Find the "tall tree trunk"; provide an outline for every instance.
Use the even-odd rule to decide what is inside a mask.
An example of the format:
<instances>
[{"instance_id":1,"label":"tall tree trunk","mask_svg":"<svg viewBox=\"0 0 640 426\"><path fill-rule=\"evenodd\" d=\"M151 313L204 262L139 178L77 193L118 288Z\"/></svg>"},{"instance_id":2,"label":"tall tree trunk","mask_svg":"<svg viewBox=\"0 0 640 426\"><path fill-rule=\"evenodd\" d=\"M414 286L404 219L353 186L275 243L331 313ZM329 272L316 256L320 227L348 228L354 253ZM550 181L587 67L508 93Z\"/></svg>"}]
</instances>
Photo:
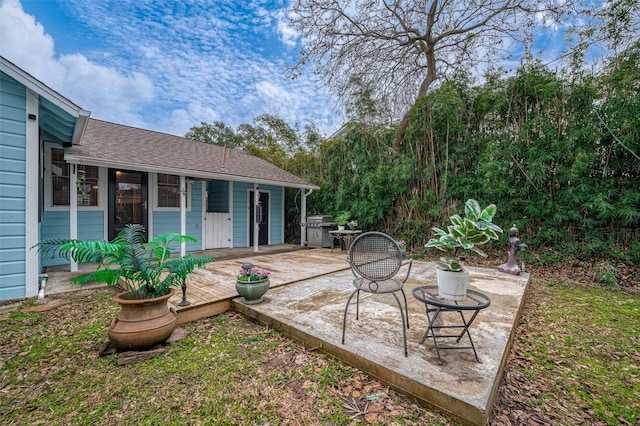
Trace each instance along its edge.
<instances>
[{"instance_id":1,"label":"tall tree trunk","mask_svg":"<svg viewBox=\"0 0 640 426\"><path fill-rule=\"evenodd\" d=\"M400 121L393 141L392 149L396 154L400 154L401 147L406 129L408 126L411 112L420 98L426 95L430 86L436 78L436 63L433 46L425 47L425 56L427 60L426 73L425 77L422 82L413 105L409 108Z\"/></svg>"}]
</instances>

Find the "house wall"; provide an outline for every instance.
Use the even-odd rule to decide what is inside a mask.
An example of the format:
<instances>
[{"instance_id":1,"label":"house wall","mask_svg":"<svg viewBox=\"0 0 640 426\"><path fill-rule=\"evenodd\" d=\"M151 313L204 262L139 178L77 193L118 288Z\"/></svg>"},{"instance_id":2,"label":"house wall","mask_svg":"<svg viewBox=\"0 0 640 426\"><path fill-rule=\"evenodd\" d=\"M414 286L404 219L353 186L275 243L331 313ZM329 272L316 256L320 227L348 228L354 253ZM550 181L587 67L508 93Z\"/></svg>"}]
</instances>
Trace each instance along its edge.
<instances>
[{"instance_id":1,"label":"house wall","mask_svg":"<svg viewBox=\"0 0 640 426\"><path fill-rule=\"evenodd\" d=\"M78 239L85 240L106 240L107 198L105 194L99 198L103 201L99 210L94 207L79 207L77 214L77 227ZM201 182L197 182L192 185L191 191L190 208L186 213L186 233L199 239L198 243L186 244L186 251L202 250L203 244L201 240L202 230L202 195ZM68 208L61 208L49 209L45 208L41 229L41 239L62 238L69 238L70 232L70 214ZM180 233L180 213L178 209L174 211L152 211L151 229L154 236L169 232ZM66 260L58 258L42 258L42 266L51 266L69 264ZM100 186L106 188L106 183ZM150 192L154 189L150 188Z\"/></svg>"},{"instance_id":2,"label":"house wall","mask_svg":"<svg viewBox=\"0 0 640 426\"><path fill-rule=\"evenodd\" d=\"M78 220L77 233L80 240L105 240L105 212L101 211L78 211L77 216ZM59 210L45 210L41 227L41 239L62 238L69 238L70 232L70 224L69 211ZM69 263L62 259L54 259L43 257L42 262L42 266L51 266Z\"/></svg>"},{"instance_id":3,"label":"house wall","mask_svg":"<svg viewBox=\"0 0 640 426\"><path fill-rule=\"evenodd\" d=\"M270 192L270 231L269 240L272 245L280 244L284 244L284 188L276 186L264 185L259 189Z\"/></svg>"},{"instance_id":4,"label":"house wall","mask_svg":"<svg viewBox=\"0 0 640 426\"><path fill-rule=\"evenodd\" d=\"M247 235L247 224L249 212L247 202L247 190L253 190L254 185L250 183L234 182L233 187L233 247L247 247L248 236ZM269 213L270 229L269 241L271 245L280 244L284 243L283 219L284 215L283 208L284 191L282 187L266 185L261 185L260 191L270 191L270 209Z\"/></svg>"},{"instance_id":5,"label":"house wall","mask_svg":"<svg viewBox=\"0 0 640 426\"><path fill-rule=\"evenodd\" d=\"M247 203L247 192L249 189L253 189L254 185L250 183L238 182L234 182L233 185L233 218L232 216L233 228L232 235L233 247L247 247L247 230L246 226L249 213Z\"/></svg>"},{"instance_id":6,"label":"house wall","mask_svg":"<svg viewBox=\"0 0 640 426\"><path fill-rule=\"evenodd\" d=\"M72 225L68 206L50 206L51 168L47 161L51 146L71 141L77 118L88 114L40 83L19 72L12 74L13 66L3 67L0 76L0 300L37 296L41 267L66 263L59 260L45 259L37 251L30 249L40 240L59 237L68 239ZM215 180L210 183L208 204L204 206L204 182L191 183L189 207L186 216L187 233L201 240L204 236L203 221L205 211L232 213L233 247L247 247L247 191L253 189L253 184ZM98 240L107 238L107 168L100 168L98 206L77 207L77 238L85 240ZM260 189L270 192L269 239L271 244L283 243L284 188L275 186L264 186ZM180 211L150 208L149 226L154 235L170 232L180 232ZM204 241L187 245L188 252L204 248ZM54 130L50 133L40 133L40 127ZM59 132L59 123L64 123L64 131ZM42 143L41 137L47 138L48 143Z\"/></svg>"},{"instance_id":7,"label":"house wall","mask_svg":"<svg viewBox=\"0 0 640 426\"><path fill-rule=\"evenodd\" d=\"M197 181L191 184L190 194L191 194L189 210L186 213L186 234L194 237L198 239L197 243L186 244L186 251L192 251L201 250L205 247L202 240L203 209L202 182ZM152 220L153 226L152 230L154 235L160 235L169 232L180 233L181 229L180 222L180 211L154 211Z\"/></svg>"},{"instance_id":8,"label":"house wall","mask_svg":"<svg viewBox=\"0 0 640 426\"><path fill-rule=\"evenodd\" d=\"M27 92L25 87L3 73L0 73L0 300L19 298L26 296L26 222L26 163L27 127L26 123L27 107Z\"/></svg>"}]
</instances>

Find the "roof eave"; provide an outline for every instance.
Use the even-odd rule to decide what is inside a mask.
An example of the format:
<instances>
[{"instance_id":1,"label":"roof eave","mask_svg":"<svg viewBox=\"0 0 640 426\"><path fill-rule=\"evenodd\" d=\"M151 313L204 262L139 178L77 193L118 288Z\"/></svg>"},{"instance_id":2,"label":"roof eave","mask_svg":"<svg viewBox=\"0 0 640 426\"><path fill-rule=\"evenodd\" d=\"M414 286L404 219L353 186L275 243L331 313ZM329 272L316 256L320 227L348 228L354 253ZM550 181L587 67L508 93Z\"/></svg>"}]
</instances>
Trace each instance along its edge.
<instances>
[{"instance_id":1,"label":"roof eave","mask_svg":"<svg viewBox=\"0 0 640 426\"><path fill-rule=\"evenodd\" d=\"M72 138L72 145L80 144L85 131L87 127L90 115L90 111L80 110L77 119Z\"/></svg>"},{"instance_id":2,"label":"roof eave","mask_svg":"<svg viewBox=\"0 0 640 426\"><path fill-rule=\"evenodd\" d=\"M108 160L82 156L65 153L65 161L72 164L79 164L110 168L114 168L175 175L181 175L194 178L223 180L236 182L255 183L264 185L285 186L283 187L319 190L321 187L308 183L298 183L267 179L254 178L235 175L222 172L216 173L159 166L154 166L146 164L136 164L129 162L116 162Z\"/></svg>"}]
</instances>

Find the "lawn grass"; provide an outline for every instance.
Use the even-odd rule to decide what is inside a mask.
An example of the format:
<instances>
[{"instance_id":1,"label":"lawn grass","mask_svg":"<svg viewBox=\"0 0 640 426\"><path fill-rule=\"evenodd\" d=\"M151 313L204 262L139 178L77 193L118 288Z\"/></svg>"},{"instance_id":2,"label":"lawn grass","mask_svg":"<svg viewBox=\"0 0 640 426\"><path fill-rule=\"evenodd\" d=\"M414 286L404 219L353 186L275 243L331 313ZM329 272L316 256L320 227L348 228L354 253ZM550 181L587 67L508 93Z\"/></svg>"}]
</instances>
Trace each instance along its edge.
<instances>
[{"instance_id":1,"label":"lawn grass","mask_svg":"<svg viewBox=\"0 0 640 426\"><path fill-rule=\"evenodd\" d=\"M0 423L5 424L140 425L223 424L351 424L358 415L342 406L348 399L344 389L350 389L349 398L358 392L363 396L376 394L380 407L367 413L371 420L393 421L397 424L413 424L425 414L425 410L353 368L323 354L309 351L273 330L257 325L232 312L187 324L188 337L168 346L166 351L153 359L122 366L116 365L114 357L97 357L100 348L105 341L108 322L118 309L111 299L114 291L107 289L76 297L72 302L51 311L37 312L14 311L4 315L0 322L2 332L0 336ZM436 424L446 424L446 418L428 412Z\"/></svg>"},{"instance_id":2,"label":"lawn grass","mask_svg":"<svg viewBox=\"0 0 640 426\"><path fill-rule=\"evenodd\" d=\"M567 285L560 282L543 283L534 281L529 293L530 299L526 306L520 336L513 349L525 362L518 363L517 368L539 384L539 396L530 401L530 405L540 407L543 412L549 410L548 401L556 403L559 398L567 403L561 410L568 409L586 423L619 424L637 424L640 420L640 298L636 295L608 289Z\"/></svg>"},{"instance_id":3,"label":"lawn grass","mask_svg":"<svg viewBox=\"0 0 640 426\"><path fill-rule=\"evenodd\" d=\"M227 424L231 425L330 424L442 425L455 423L393 391L358 370L324 354L309 350L270 329L257 325L232 312L187 324L188 338L169 345L164 353L152 359L118 367L113 356L97 357L106 337L106 326L119 307L112 301L113 289L77 293L67 304L46 312L28 312L25 308L0 315L0 424L140 425ZM525 308L491 419L491 424L639 424L640 418L640 297L615 290L571 285L558 280L533 278L527 294Z\"/></svg>"}]
</instances>

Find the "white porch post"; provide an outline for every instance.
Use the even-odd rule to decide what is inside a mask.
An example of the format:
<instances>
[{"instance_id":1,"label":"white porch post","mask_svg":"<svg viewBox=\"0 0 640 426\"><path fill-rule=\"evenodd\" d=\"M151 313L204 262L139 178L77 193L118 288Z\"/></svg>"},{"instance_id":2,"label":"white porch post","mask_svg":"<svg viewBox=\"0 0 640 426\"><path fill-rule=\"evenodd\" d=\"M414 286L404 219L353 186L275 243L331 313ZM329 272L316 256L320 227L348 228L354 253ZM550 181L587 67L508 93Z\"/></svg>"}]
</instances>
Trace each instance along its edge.
<instances>
[{"instance_id":1,"label":"white porch post","mask_svg":"<svg viewBox=\"0 0 640 426\"><path fill-rule=\"evenodd\" d=\"M186 197L187 193L186 182L186 178L183 174L180 177L180 232L182 235L186 235ZM186 251L186 243L182 241L180 249L180 255L185 257Z\"/></svg>"},{"instance_id":2,"label":"white porch post","mask_svg":"<svg viewBox=\"0 0 640 426\"><path fill-rule=\"evenodd\" d=\"M70 226L69 239L78 239L77 227L78 223L77 218L77 214L78 210L77 205L78 197L76 184L77 180L77 164L71 164L70 167L69 198L69 212ZM72 261L70 265L70 271L73 272L78 271L78 263Z\"/></svg>"},{"instance_id":3,"label":"white porch post","mask_svg":"<svg viewBox=\"0 0 640 426\"><path fill-rule=\"evenodd\" d=\"M258 210L260 198L259 188L258 185L254 185L254 204L252 207L254 211L253 217L254 216L253 239L253 251L258 253L258 246L259 232L260 228Z\"/></svg>"},{"instance_id":4,"label":"white porch post","mask_svg":"<svg viewBox=\"0 0 640 426\"><path fill-rule=\"evenodd\" d=\"M304 190L301 190L301 208L300 212L301 218L300 216L301 224L306 222L306 216L307 218L306 209L306 197L312 193L314 189L310 189L308 193L305 193ZM305 246L307 242L306 237L306 226L301 225L301 246Z\"/></svg>"},{"instance_id":5,"label":"white porch post","mask_svg":"<svg viewBox=\"0 0 640 426\"><path fill-rule=\"evenodd\" d=\"M230 226L231 228L230 233L229 248L234 248L234 240L233 229L235 225L234 222L234 185L233 181L229 181L229 195L228 199L229 211Z\"/></svg>"},{"instance_id":6,"label":"white porch post","mask_svg":"<svg viewBox=\"0 0 640 426\"><path fill-rule=\"evenodd\" d=\"M40 240L39 211L40 207L38 199L40 188L42 171L39 167L40 163L41 149L39 137L39 120L38 97L30 90L26 90L25 133L26 150L25 173L25 288L25 297L37 296L39 290L40 258L39 251L30 248Z\"/></svg>"}]
</instances>

